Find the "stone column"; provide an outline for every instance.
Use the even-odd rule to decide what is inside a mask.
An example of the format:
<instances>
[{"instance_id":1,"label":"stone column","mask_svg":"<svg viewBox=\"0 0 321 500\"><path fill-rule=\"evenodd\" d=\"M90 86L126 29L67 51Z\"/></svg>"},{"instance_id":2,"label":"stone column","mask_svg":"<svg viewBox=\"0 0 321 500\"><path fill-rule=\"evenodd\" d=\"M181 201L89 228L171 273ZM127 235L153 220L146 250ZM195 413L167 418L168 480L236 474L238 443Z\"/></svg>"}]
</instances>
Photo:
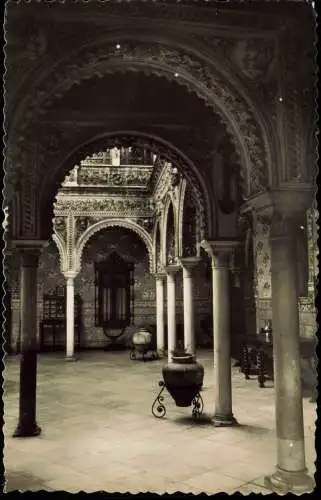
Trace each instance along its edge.
<instances>
[{"instance_id":1,"label":"stone column","mask_svg":"<svg viewBox=\"0 0 321 500\"><path fill-rule=\"evenodd\" d=\"M167 275L167 319L168 341L168 363L172 362L172 352L176 347L176 274L180 268L178 265L173 264L165 267L165 271Z\"/></svg>"},{"instance_id":2,"label":"stone column","mask_svg":"<svg viewBox=\"0 0 321 500\"><path fill-rule=\"evenodd\" d=\"M305 461L303 414L300 359L299 320L296 267L296 247L294 239L294 230L295 218L287 212L273 211L270 239L271 245L272 285L272 312L274 363L274 378L276 398L275 404L276 408L277 461L276 471L265 479L266 486L280 494L291 492L297 494L311 491L314 487L314 480L308 476ZM299 207L299 200L297 204L293 193L293 203Z\"/></svg>"},{"instance_id":3,"label":"stone column","mask_svg":"<svg viewBox=\"0 0 321 500\"><path fill-rule=\"evenodd\" d=\"M65 275L66 279L66 357L66 361L74 361L76 360L74 352L75 337L74 320L74 282L75 274L70 273Z\"/></svg>"},{"instance_id":4,"label":"stone column","mask_svg":"<svg viewBox=\"0 0 321 500\"><path fill-rule=\"evenodd\" d=\"M230 338L230 328L229 324L230 318L229 289L229 268L230 258L234 248L238 243L231 241L203 241L202 246L211 258L212 262L213 300L213 335L214 357L214 376L215 398L215 408L213 420L214 425L219 426L230 426L237 423L232 412L232 394L231 371Z\"/></svg>"},{"instance_id":5,"label":"stone column","mask_svg":"<svg viewBox=\"0 0 321 500\"><path fill-rule=\"evenodd\" d=\"M157 353L161 356L163 356L165 347L164 342L165 329L164 320L164 284L165 274L158 273L155 274L156 282L156 326L157 348Z\"/></svg>"},{"instance_id":6,"label":"stone column","mask_svg":"<svg viewBox=\"0 0 321 500\"><path fill-rule=\"evenodd\" d=\"M37 329L37 274L40 251L40 246L28 248L19 247L17 246L21 256L20 300L21 308L21 343L20 366L20 384L19 407L19 421L15 431L12 437L27 437L36 436L41 433L41 429L36 422L36 394L37 372L37 354L38 350Z\"/></svg>"},{"instance_id":7,"label":"stone column","mask_svg":"<svg viewBox=\"0 0 321 500\"><path fill-rule=\"evenodd\" d=\"M183 293L184 315L184 346L186 351L194 355L196 351L195 330L195 313L193 295L193 271L195 267L201 259L197 257L187 257L180 260L181 264L183 267Z\"/></svg>"}]
</instances>

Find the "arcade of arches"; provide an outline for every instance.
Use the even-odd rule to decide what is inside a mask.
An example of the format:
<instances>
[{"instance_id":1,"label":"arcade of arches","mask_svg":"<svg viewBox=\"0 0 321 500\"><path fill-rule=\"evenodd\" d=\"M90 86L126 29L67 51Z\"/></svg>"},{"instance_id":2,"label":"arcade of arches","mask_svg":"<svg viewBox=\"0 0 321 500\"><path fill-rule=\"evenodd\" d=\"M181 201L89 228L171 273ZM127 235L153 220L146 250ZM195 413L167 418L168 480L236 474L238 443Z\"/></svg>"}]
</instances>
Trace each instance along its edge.
<instances>
[{"instance_id":1,"label":"arcade of arches","mask_svg":"<svg viewBox=\"0 0 321 500\"><path fill-rule=\"evenodd\" d=\"M316 381L314 366L316 330L315 294L318 271L317 248L317 209L315 197L316 153L314 116L315 78L313 9L309 2L261 2L209 5L203 1L197 5L133 2L51 3L48 10L45 2L8 1L6 9L7 56L5 125L7 133L5 167L6 311L5 348L9 356L20 355L20 412L15 437L38 436L41 430L36 421L36 384L37 360L47 351L64 350L66 360L82 360L89 348L129 349L133 333L142 327L150 329L159 359L172 363L172 351L180 345L196 356L205 348L214 353L213 427L238 425L232 406L232 359L242 363L241 350L268 325L272 325L272 357L276 418L276 471L266 471L265 486L279 493L312 491L313 481L306 468L302 390L310 389L313 403ZM101 12L108 17L108 24L102 22ZM297 66L298 49L303 61Z\"/></svg>"}]
</instances>

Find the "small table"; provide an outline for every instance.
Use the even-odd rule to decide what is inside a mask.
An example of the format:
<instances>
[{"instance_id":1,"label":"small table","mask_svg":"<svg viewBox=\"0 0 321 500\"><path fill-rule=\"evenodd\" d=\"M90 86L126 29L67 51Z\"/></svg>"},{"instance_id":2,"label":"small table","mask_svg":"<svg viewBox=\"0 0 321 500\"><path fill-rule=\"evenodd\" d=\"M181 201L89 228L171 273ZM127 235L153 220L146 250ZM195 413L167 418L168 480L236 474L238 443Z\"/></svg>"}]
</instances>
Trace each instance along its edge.
<instances>
[{"instance_id":1,"label":"small table","mask_svg":"<svg viewBox=\"0 0 321 500\"><path fill-rule=\"evenodd\" d=\"M241 345L241 366L240 370L244 373L246 379L250 379L250 374L253 373L257 375L258 383L260 388L265 388L265 380L268 378L274 380L273 367L273 344L271 335L267 335L261 333L254 336L247 336L243 338Z\"/></svg>"}]
</instances>

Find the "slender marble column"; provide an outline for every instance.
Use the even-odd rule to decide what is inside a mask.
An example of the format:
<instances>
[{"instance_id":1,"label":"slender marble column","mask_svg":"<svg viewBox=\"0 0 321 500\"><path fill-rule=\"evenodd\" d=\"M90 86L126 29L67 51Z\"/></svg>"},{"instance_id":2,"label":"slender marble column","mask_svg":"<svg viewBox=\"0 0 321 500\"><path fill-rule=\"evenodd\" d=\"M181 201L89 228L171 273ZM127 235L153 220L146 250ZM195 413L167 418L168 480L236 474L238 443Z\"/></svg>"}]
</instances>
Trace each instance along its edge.
<instances>
[{"instance_id":1,"label":"slender marble column","mask_svg":"<svg viewBox=\"0 0 321 500\"><path fill-rule=\"evenodd\" d=\"M265 478L266 486L281 494L289 492L298 494L311 491L314 487L314 480L306 473L303 416L299 338L299 319L297 289L295 242L293 236L293 220L275 216L273 216L270 236L271 246L272 288L272 315L274 358L274 377L276 400L277 465L276 470L272 475Z\"/></svg>"},{"instance_id":2,"label":"slender marble column","mask_svg":"<svg viewBox=\"0 0 321 500\"><path fill-rule=\"evenodd\" d=\"M156 282L156 326L157 348L157 352L161 357L164 353L165 346L164 343L164 334L165 336L164 327L165 327L164 322L164 282L165 274L155 274Z\"/></svg>"},{"instance_id":3,"label":"slender marble column","mask_svg":"<svg viewBox=\"0 0 321 500\"><path fill-rule=\"evenodd\" d=\"M172 352L176 347L176 273L180 268L176 265L170 265L165 268L165 272L167 273L167 318L168 340L168 362L171 363L172 361Z\"/></svg>"},{"instance_id":4,"label":"slender marble column","mask_svg":"<svg viewBox=\"0 0 321 500\"><path fill-rule=\"evenodd\" d=\"M184 258L180 261L183 267L183 289L184 311L184 346L186 351L194 355L196 351L195 330L195 313L193 295L193 271L196 265L199 263L200 259L196 257L191 257L187 258Z\"/></svg>"},{"instance_id":5,"label":"slender marble column","mask_svg":"<svg viewBox=\"0 0 321 500\"><path fill-rule=\"evenodd\" d=\"M219 426L231 426L237 423L232 411L232 394L231 371L230 338L230 315L229 292L229 263L231 254L237 242L217 242L202 242L202 246L212 259L213 302L213 335L214 357L214 376L215 398L215 407L213 421L214 425Z\"/></svg>"},{"instance_id":6,"label":"slender marble column","mask_svg":"<svg viewBox=\"0 0 321 500\"><path fill-rule=\"evenodd\" d=\"M29 248L27 249L20 249L21 254L20 281L21 323L21 344L20 367L20 385L19 408L19 421L15 431L12 437L27 437L36 436L41 433L41 429L36 422L36 395L37 373L37 353L38 349L37 332L37 274L40 251L41 249Z\"/></svg>"},{"instance_id":7,"label":"slender marble column","mask_svg":"<svg viewBox=\"0 0 321 500\"><path fill-rule=\"evenodd\" d=\"M66 361L75 361L76 359L74 353L75 336L74 325L74 275L70 276L66 274L66 357Z\"/></svg>"}]
</instances>

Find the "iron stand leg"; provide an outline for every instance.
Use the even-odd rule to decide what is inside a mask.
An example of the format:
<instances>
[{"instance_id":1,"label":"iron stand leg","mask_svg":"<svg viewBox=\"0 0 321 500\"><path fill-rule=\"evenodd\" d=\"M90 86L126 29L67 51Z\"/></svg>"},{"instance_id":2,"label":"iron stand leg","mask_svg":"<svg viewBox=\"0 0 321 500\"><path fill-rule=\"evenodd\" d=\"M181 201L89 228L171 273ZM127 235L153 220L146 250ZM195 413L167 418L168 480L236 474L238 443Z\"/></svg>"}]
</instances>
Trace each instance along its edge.
<instances>
[{"instance_id":1,"label":"iron stand leg","mask_svg":"<svg viewBox=\"0 0 321 500\"><path fill-rule=\"evenodd\" d=\"M193 400L192 403L193 406L192 413L193 418L197 418L201 416L203 412L204 405L202 397L200 393L198 393Z\"/></svg>"},{"instance_id":2,"label":"iron stand leg","mask_svg":"<svg viewBox=\"0 0 321 500\"><path fill-rule=\"evenodd\" d=\"M160 418L164 417L166 413L166 409L163 403L164 399L165 398L161 395L165 388L165 384L164 381L160 381L158 385L162 388L161 389L159 393L153 403L152 408L152 413L156 418Z\"/></svg>"}]
</instances>

